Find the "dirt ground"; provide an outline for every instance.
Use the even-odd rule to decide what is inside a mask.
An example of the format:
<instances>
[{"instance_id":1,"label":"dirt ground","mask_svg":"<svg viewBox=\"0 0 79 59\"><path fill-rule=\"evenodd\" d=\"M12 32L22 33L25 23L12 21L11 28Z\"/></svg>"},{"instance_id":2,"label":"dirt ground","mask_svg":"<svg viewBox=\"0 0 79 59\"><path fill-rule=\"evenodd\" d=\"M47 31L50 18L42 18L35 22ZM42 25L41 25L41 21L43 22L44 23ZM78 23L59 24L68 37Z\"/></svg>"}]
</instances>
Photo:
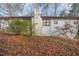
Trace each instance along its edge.
<instances>
[{"instance_id":1,"label":"dirt ground","mask_svg":"<svg viewBox=\"0 0 79 59\"><path fill-rule=\"evenodd\" d=\"M79 55L79 41L69 40L71 39L66 39L58 37L46 36L41 36L43 37L39 36L26 36L18 35L14 35L0 34L0 55L7 56L21 56L19 55L24 56L70 56L68 55L72 56Z\"/></svg>"}]
</instances>

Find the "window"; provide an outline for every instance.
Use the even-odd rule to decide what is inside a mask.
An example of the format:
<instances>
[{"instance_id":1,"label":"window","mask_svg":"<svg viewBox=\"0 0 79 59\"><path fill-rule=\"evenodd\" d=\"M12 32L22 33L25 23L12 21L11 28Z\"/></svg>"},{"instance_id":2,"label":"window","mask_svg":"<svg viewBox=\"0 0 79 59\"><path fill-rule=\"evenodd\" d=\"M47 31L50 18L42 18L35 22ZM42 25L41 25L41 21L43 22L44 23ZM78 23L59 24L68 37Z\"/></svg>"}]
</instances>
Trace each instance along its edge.
<instances>
[{"instance_id":1,"label":"window","mask_svg":"<svg viewBox=\"0 0 79 59\"><path fill-rule=\"evenodd\" d=\"M54 24L58 24L58 20L54 20Z\"/></svg>"},{"instance_id":2,"label":"window","mask_svg":"<svg viewBox=\"0 0 79 59\"><path fill-rule=\"evenodd\" d=\"M43 26L50 26L50 20L43 20Z\"/></svg>"},{"instance_id":3,"label":"window","mask_svg":"<svg viewBox=\"0 0 79 59\"><path fill-rule=\"evenodd\" d=\"M74 21L74 24L78 24L78 21Z\"/></svg>"}]
</instances>

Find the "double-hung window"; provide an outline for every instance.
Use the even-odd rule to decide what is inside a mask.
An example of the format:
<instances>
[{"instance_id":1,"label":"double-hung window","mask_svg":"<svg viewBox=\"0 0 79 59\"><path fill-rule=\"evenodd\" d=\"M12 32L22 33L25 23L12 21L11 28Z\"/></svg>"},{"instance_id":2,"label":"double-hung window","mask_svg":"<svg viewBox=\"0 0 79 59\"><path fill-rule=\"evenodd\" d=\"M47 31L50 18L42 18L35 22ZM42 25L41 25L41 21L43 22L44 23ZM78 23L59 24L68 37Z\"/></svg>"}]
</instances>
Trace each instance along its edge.
<instances>
[{"instance_id":1,"label":"double-hung window","mask_svg":"<svg viewBox=\"0 0 79 59\"><path fill-rule=\"evenodd\" d=\"M50 26L51 21L47 19L45 20L43 20L43 26Z\"/></svg>"}]
</instances>

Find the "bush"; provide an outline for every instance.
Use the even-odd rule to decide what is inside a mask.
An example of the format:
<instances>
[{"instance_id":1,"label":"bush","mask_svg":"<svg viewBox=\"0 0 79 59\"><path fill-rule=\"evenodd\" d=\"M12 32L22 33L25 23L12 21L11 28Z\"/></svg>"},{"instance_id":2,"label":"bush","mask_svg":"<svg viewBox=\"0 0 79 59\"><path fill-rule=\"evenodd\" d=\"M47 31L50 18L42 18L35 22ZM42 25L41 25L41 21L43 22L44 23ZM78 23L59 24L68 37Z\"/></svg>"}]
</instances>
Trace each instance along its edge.
<instances>
[{"instance_id":1,"label":"bush","mask_svg":"<svg viewBox=\"0 0 79 59\"><path fill-rule=\"evenodd\" d=\"M9 25L9 30L14 33L17 34L27 34L28 30L26 29L30 29L27 27L31 25L27 23L29 22L27 20L17 19L16 19L12 21Z\"/></svg>"}]
</instances>

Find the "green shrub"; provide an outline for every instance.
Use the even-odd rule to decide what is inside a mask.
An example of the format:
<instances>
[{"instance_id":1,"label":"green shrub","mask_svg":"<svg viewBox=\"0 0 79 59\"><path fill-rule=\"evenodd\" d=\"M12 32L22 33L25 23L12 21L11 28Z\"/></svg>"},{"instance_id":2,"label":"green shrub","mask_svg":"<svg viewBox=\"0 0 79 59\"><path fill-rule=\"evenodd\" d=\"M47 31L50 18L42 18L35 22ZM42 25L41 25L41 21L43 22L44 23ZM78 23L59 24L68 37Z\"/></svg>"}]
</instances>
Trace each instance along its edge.
<instances>
[{"instance_id":1,"label":"green shrub","mask_svg":"<svg viewBox=\"0 0 79 59\"><path fill-rule=\"evenodd\" d=\"M16 19L12 21L9 25L9 30L14 33L17 34L27 34L28 32L29 27L30 25L30 21L28 20Z\"/></svg>"}]
</instances>

